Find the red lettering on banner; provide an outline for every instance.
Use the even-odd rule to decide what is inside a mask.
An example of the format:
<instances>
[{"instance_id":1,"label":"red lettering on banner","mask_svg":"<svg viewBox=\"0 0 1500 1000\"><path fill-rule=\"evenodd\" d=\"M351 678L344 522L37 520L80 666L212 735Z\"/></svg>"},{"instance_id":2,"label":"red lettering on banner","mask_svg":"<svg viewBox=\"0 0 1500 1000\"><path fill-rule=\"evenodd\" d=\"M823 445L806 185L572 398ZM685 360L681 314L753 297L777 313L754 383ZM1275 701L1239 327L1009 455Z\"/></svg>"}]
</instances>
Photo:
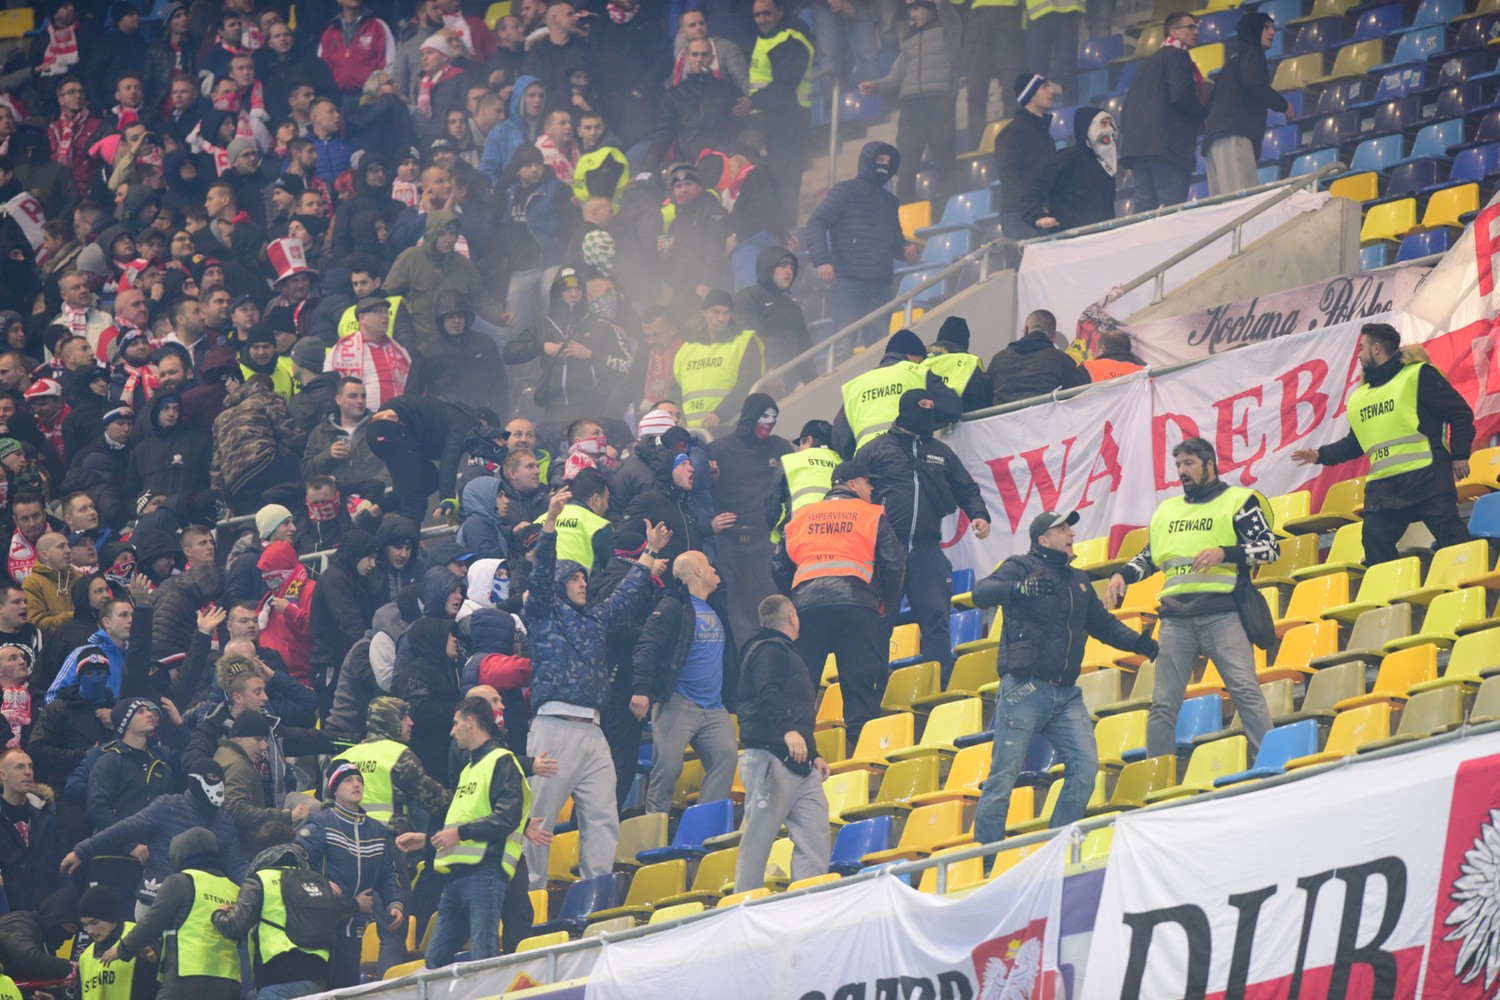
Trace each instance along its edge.
<instances>
[{"instance_id":1,"label":"red lettering on banner","mask_svg":"<svg viewBox=\"0 0 1500 1000\"><path fill-rule=\"evenodd\" d=\"M1326 417L1328 405L1328 395L1320 390L1328 377L1328 365L1320 359L1314 359L1277 376L1277 381L1281 384L1280 439L1277 450L1285 449L1305 437L1318 427ZM1299 412L1303 404L1311 407L1311 415L1305 429L1300 429ZM1304 390L1301 385L1304 375L1310 376L1310 381Z\"/></svg>"},{"instance_id":2,"label":"red lettering on banner","mask_svg":"<svg viewBox=\"0 0 1500 1000\"><path fill-rule=\"evenodd\" d=\"M1022 453L1019 457L1026 462L1028 477L1024 496L1009 467L1016 456L1003 456L984 463L989 467L1006 511L1012 533L1018 530L1034 491L1040 496L1042 510L1055 510L1066 472L1068 459L1076 437L1062 441L1064 452L1058 479L1054 480L1044 461L1049 445Z\"/></svg>"},{"instance_id":3,"label":"red lettering on banner","mask_svg":"<svg viewBox=\"0 0 1500 1000\"><path fill-rule=\"evenodd\" d=\"M1152 417L1152 439L1155 482L1154 487L1158 493L1181 483L1170 461L1170 449L1166 440L1166 431L1168 424L1176 426L1182 433L1172 446L1188 438L1200 436L1200 432L1196 423L1184 415L1172 413L1162 413Z\"/></svg>"},{"instance_id":4,"label":"red lettering on banner","mask_svg":"<svg viewBox=\"0 0 1500 1000\"><path fill-rule=\"evenodd\" d=\"M1114 425L1106 420L1103 431L1103 438L1099 453L1090 469L1081 498L1075 509L1082 510L1092 506L1095 501L1089 496L1094 483L1103 480L1108 482L1110 495L1119 490L1122 476L1118 444L1115 438Z\"/></svg>"},{"instance_id":5,"label":"red lettering on banner","mask_svg":"<svg viewBox=\"0 0 1500 1000\"><path fill-rule=\"evenodd\" d=\"M1499 249L1492 230L1492 226L1500 216L1500 205L1490 204L1477 215L1472 225L1471 230L1475 238L1476 264L1479 291L1482 297L1491 295L1495 291L1494 258Z\"/></svg>"},{"instance_id":6,"label":"red lettering on banner","mask_svg":"<svg viewBox=\"0 0 1500 1000\"><path fill-rule=\"evenodd\" d=\"M16 200L15 205L21 211L39 227L46 221L44 213L39 203L32 197L28 195Z\"/></svg>"},{"instance_id":7,"label":"red lettering on banner","mask_svg":"<svg viewBox=\"0 0 1500 1000\"><path fill-rule=\"evenodd\" d=\"M1237 439L1250 444L1249 419L1253 408L1247 407L1237 417L1236 404L1242 401L1253 401L1257 407L1262 403L1262 386L1256 386L1213 403L1217 413L1215 443L1218 467L1221 474L1226 474L1237 469L1243 469L1240 479L1241 484L1247 487L1252 485L1258 480L1251 470L1252 464L1266 454L1266 437L1261 435L1258 450L1247 458L1238 460L1234 455L1234 444Z\"/></svg>"}]
</instances>

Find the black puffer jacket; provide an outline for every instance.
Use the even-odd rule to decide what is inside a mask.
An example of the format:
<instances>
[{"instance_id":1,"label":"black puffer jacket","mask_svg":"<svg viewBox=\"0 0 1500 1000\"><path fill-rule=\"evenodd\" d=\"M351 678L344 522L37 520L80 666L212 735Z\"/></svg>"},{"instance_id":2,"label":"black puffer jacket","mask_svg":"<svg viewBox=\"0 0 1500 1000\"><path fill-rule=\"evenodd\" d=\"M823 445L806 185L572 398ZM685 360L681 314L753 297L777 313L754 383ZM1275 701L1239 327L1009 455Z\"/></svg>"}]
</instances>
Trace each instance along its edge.
<instances>
[{"instance_id":1,"label":"black puffer jacket","mask_svg":"<svg viewBox=\"0 0 1500 1000\"><path fill-rule=\"evenodd\" d=\"M197 612L207 603L218 600L224 592L224 574L216 564L206 563L191 568L165 582L153 595L153 620L152 647L162 655L188 651L197 625Z\"/></svg>"},{"instance_id":2,"label":"black puffer jacket","mask_svg":"<svg viewBox=\"0 0 1500 1000\"><path fill-rule=\"evenodd\" d=\"M37 778L59 787L63 786L74 769L90 749L110 740L113 734L110 726L98 719L96 709L112 709L115 700L106 692L104 700L97 704L86 701L80 697L77 684L60 688L57 697L42 710L33 728L29 750L35 760Z\"/></svg>"},{"instance_id":3,"label":"black puffer jacket","mask_svg":"<svg viewBox=\"0 0 1500 1000\"><path fill-rule=\"evenodd\" d=\"M768 371L784 364L812 346L802 307L788 293L774 284L773 271L784 261L790 261L794 284L799 270L796 256L784 247L773 245L763 248L758 255L756 265L756 283L741 290L735 295L735 314L755 331L765 345L765 366ZM816 369L810 361L797 368L796 381L806 383L816 378Z\"/></svg>"},{"instance_id":4,"label":"black puffer jacket","mask_svg":"<svg viewBox=\"0 0 1500 1000\"><path fill-rule=\"evenodd\" d=\"M1215 139L1239 136L1249 140L1258 159L1261 152L1268 111L1287 112L1289 103L1273 88L1265 50L1260 42L1263 29L1271 19L1267 14L1256 12L1243 13L1236 28L1237 39L1229 48L1227 63L1216 77L1214 89L1209 100L1204 133L1205 150Z\"/></svg>"},{"instance_id":5,"label":"black puffer jacket","mask_svg":"<svg viewBox=\"0 0 1500 1000\"><path fill-rule=\"evenodd\" d=\"M986 369L993 391L993 406L1090 383L1090 375L1068 355L1056 347L1047 332L1033 329L994 355Z\"/></svg>"},{"instance_id":6,"label":"black puffer jacket","mask_svg":"<svg viewBox=\"0 0 1500 1000\"><path fill-rule=\"evenodd\" d=\"M496 377L502 370L499 349L491 338L473 329L475 314L467 297L462 290L449 288L438 292L436 307L437 334L423 339L418 346L422 361L422 387L424 395L474 408L489 408L499 415L510 413L505 377ZM448 333L443 326L443 317L460 312L466 317L464 329L456 335Z\"/></svg>"},{"instance_id":7,"label":"black puffer jacket","mask_svg":"<svg viewBox=\"0 0 1500 1000\"><path fill-rule=\"evenodd\" d=\"M68 927L76 923L77 891L71 888L60 889L44 898L34 910L16 910L0 918L0 960L8 975L16 980L50 980L67 978L73 970L72 963L54 953L71 936Z\"/></svg>"},{"instance_id":8,"label":"black puffer jacket","mask_svg":"<svg viewBox=\"0 0 1500 1000\"><path fill-rule=\"evenodd\" d=\"M685 587L675 583L660 600L642 627L633 658L633 694L647 696L656 704L665 703L673 693L695 636L696 614L691 595ZM725 633L721 699L732 712L738 685L738 655L724 599L724 592L721 588L705 600L718 616Z\"/></svg>"},{"instance_id":9,"label":"black puffer jacket","mask_svg":"<svg viewBox=\"0 0 1500 1000\"><path fill-rule=\"evenodd\" d=\"M972 598L979 607L1001 607L1004 612L999 660L1001 672L1024 678L1060 679L1071 684L1079 674L1088 635L1123 651L1155 656L1156 642L1125 627L1104 608L1085 573L1070 566L1066 554L1033 545L1029 552L1006 559L994 573L976 584ZM1020 583L1037 572L1052 580L1055 590L1051 596L1025 597L1018 592Z\"/></svg>"},{"instance_id":10,"label":"black puffer jacket","mask_svg":"<svg viewBox=\"0 0 1500 1000\"><path fill-rule=\"evenodd\" d=\"M895 260L901 257L907 242L900 225L898 198L886 189L875 173L877 156L890 155L891 175L895 176L900 170L900 153L894 146L881 142L869 142L860 151L856 178L835 184L809 218L806 228L811 259L816 267L832 263L837 277L866 281L891 280Z\"/></svg>"},{"instance_id":11,"label":"black puffer jacket","mask_svg":"<svg viewBox=\"0 0 1500 1000\"><path fill-rule=\"evenodd\" d=\"M163 428L159 422L161 407L168 402L176 402L180 406L180 397L171 393L162 393L153 398L147 408L149 430L130 452L126 482L126 492L130 498L138 497L143 489L149 488L155 493L172 495L207 490L209 483L209 472L212 459L212 443L209 435L182 422L180 416L175 426Z\"/></svg>"},{"instance_id":12,"label":"black puffer jacket","mask_svg":"<svg viewBox=\"0 0 1500 1000\"><path fill-rule=\"evenodd\" d=\"M737 86L727 78L710 73L685 74L680 82L669 88L658 98L658 115L646 164L656 166L672 162L695 163L704 150L726 151L741 126L731 111L741 95Z\"/></svg>"},{"instance_id":13,"label":"black puffer jacket","mask_svg":"<svg viewBox=\"0 0 1500 1000\"><path fill-rule=\"evenodd\" d=\"M959 459L947 445L933 438L921 438L894 428L869 441L858 453L871 471L872 501L885 507L887 517L900 543L910 548L917 545L934 544L941 540L942 520L961 507L970 519L989 520L989 515L977 485ZM920 499L913 481L920 484Z\"/></svg>"},{"instance_id":14,"label":"black puffer jacket","mask_svg":"<svg viewBox=\"0 0 1500 1000\"><path fill-rule=\"evenodd\" d=\"M58 831L56 811L51 788L38 783L27 797L33 809L27 838L24 842L11 822L0 822L0 871L9 903L13 910L35 909L45 897L60 885L59 866L68 849Z\"/></svg>"},{"instance_id":15,"label":"black puffer jacket","mask_svg":"<svg viewBox=\"0 0 1500 1000\"><path fill-rule=\"evenodd\" d=\"M793 589L792 584L797 565L788 557L785 537L778 545L773 560L773 574L780 589L791 595L797 608L848 606L891 610L898 609L903 586L906 551L886 517L882 514L876 541L873 580L869 584L854 576L827 576L814 578ZM855 496L845 485L831 488L821 502L851 500Z\"/></svg>"},{"instance_id":16,"label":"black puffer jacket","mask_svg":"<svg viewBox=\"0 0 1500 1000\"><path fill-rule=\"evenodd\" d=\"M671 474L673 461L678 453L658 449L651 459L656 481L654 488L635 497L626 509L621 519L638 525L642 517L652 524L665 523L672 533L671 539L658 555L670 563L681 553L691 549L702 550L704 540L712 530L701 524L691 509L692 495L673 483Z\"/></svg>"}]
</instances>

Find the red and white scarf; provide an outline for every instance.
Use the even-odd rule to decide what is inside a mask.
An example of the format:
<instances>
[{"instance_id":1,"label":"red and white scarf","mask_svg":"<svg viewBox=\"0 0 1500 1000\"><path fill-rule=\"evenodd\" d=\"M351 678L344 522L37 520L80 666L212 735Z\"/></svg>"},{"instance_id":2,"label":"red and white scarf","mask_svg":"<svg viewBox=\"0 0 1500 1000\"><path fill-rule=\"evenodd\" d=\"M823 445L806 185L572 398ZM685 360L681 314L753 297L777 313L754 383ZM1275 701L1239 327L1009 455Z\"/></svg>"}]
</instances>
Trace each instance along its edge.
<instances>
[{"instance_id":1,"label":"red and white scarf","mask_svg":"<svg viewBox=\"0 0 1500 1000\"><path fill-rule=\"evenodd\" d=\"M450 65L434 73L422 76L418 98L418 106L423 115L430 117L432 113L431 93L434 87L460 75L460 70Z\"/></svg>"},{"instance_id":2,"label":"red and white scarf","mask_svg":"<svg viewBox=\"0 0 1500 1000\"><path fill-rule=\"evenodd\" d=\"M411 207L416 207L419 203L421 191L420 184L415 181L408 181L398 178L392 182L391 198Z\"/></svg>"},{"instance_id":3,"label":"red and white scarf","mask_svg":"<svg viewBox=\"0 0 1500 1000\"><path fill-rule=\"evenodd\" d=\"M64 325L68 327L71 334L75 336L86 336L90 309L86 307L80 311L64 305L63 310Z\"/></svg>"},{"instance_id":4,"label":"red and white scarf","mask_svg":"<svg viewBox=\"0 0 1500 1000\"><path fill-rule=\"evenodd\" d=\"M37 560L37 554L34 544L26 538L20 530L16 530L12 535L7 556L7 570L12 579L19 582L31 573Z\"/></svg>"},{"instance_id":5,"label":"red and white scarf","mask_svg":"<svg viewBox=\"0 0 1500 1000\"><path fill-rule=\"evenodd\" d=\"M233 112L242 116L256 111L265 112L265 105L262 82L256 79L249 88L225 93L214 99L214 106L219 110ZM248 92L249 97L248 102L245 96Z\"/></svg>"},{"instance_id":6,"label":"red and white scarf","mask_svg":"<svg viewBox=\"0 0 1500 1000\"><path fill-rule=\"evenodd\" d=\"M474 40L468 20L462 13L444 15L444 26L462 45L464 54L472 56L475 52Z\"/></svg>"},{"instance_id":7,"label":"red and white scarf","mask_svg":"<svg viewBox=\"0 0 1500 1000\"><path fill-rule=\"evenodd\" d=\"M51 123L50 130L54 141L55 159L64 166L71 166L73 157L75 140L81 133L88 120L88 109L83 109L71 118L62 113Z\"/></svg>"},{"instance_id":8,"label":"red and white scarf","mask_svg":"<svg viewBox=\"0 0 1500 1000\"><path fill-rule=\"evenodd\" d=\"M342 375L359 379L365 384L370 408L377 409L383 403L404 393L411 368L411 357L402 346L383 336L367 340L361 335L357 333L340 339L329 351L328 368Z\"/></svg>"},{"instance_id":9,"label":"red and white scarf","mask_svg":"<svg viewBox=\"0 0 1500 1000\"><path fill-rule=\"evenodd\" d=\"M35 419L41 433L53 446L62 461L67 462L67 452L62 431L63 422L71 414L71 407L64 403L54 424L49 425L39 417Z\"/></svg>"},{"instance_id":10,"label":"red and white scarf","mask_svg":"<svg viewBox=\"0 0 1500 1000\"><path fill-rule=\"evenodd\" d=\"M625 24L632 20L639 11L639 7L633 10L626 11L618 7L612 3L607 3L606 9L611 22L617 24Z\"/></svg>"},{"instance_id":11,"label":"red and white scarf","mask_svg":"<svg viewBox=\"0 0 1500 1000\"><path fill-rule=\"evenodd\" d=\"M1207 99L1207 89L1205 80L1196 62L1192 60L1191 64L1197 98L1201 102ZM1189 52L1189 47L1179 39L1169 35L1162 43L1163 47L1169 47L1179 49L1185 52Z\"/></svg>"},{"instance_id":12,"label":"red and white scarf","mask_svg":"<svg viewBox=\"0 0 1500 1000\"><path fill-rule=\"evenodd\" d=\"M140 388L144 393L144 401L149 401L160 388L161 385L156 365L149 363L136 367L122 361L121 366L126 376L120 395L122 401L133 404L134 394Z\"/></svg>"},{"instance_id":13,"label":"red and white scarf","mask_svg":"<svg viewBox=\"0 0 1500 1000\"><path fill-rule=\"evenodd\" d=\"M76 24L60 29L49 22L47 26L48 44L38 71L41 76L51 76L66 72L65 68L79 63L80 55L76 32Z\"/></svg>"}]
</instances>

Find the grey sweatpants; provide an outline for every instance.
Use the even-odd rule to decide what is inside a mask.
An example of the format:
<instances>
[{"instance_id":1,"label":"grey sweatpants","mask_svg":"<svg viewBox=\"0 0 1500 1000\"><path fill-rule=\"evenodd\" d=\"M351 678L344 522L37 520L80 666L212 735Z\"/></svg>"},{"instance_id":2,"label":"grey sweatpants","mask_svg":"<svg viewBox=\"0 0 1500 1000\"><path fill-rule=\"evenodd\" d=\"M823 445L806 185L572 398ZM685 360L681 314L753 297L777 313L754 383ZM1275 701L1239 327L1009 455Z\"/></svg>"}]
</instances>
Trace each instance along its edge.
<instances>
[{"instance_id":1,"label":"grey sweatpants","mask_svg":"<svg viewBox=\"0 0 1500 1000\"><path fill-rule=\"evenodd\" d=\"M1147 751L1150 756L1176 754L1176 720L1199 655L1209 657L1218 669L1242 721L1252 758L1264 736L1272 727L1272 721L1255 673L1254 651L1236 610L1218 613L1167 617L1161 621L1160 651L1155 663L1155 682L1147 726Z\"/></svg>"},{"instance_id":2,"label":"grey sweatpants","mask_svg":"<svg viewBox=\"0 0 1500 1000\"><path fill-rule=\"evenodd\" d=\"M734 727L727 710L723 707L706 710L675 692L664 705L657 706L653 718L654 764L649 777L645 798L646 813L667 813L671 809L674 790L681 775L686 748L691 745L702 760L706 773L697 799L701 803L727 798L732 788L738 748Z\"/></svg>"},{"instance_id":3,"label":"grey sweatpants","mask_svg":"<svg viewBox=\"0 0 1500 1000\"><path fill-rule=\"evenodd\" d=\"M791 873L792 881L827 873L830 855L828 804L822 786L822 778L815 769L806 776L797 775L767 750L747 749L740 755L739 768L745 789L744 816L736 870L736 892L747 891L762 887L772 846L784 822L794 845Z\"/></svg>"},{"instance_id":4,"label":"grey sweatpants","mask_svg":"<svg viewBox=\"0 0 1500 1000\"><path fill-rule=\"evenodd\" d=\"M1211 197L1232 193L1259 185L1259 176L1254 148L1250 140L1241 136L1230 136L1215 139L1206 150L1206 174Z\"/></svg>"},{"instance_id":5,"label":"grey sweatpants","mask_svg":"<svg viewBox=\"0 0 1500 1000\"><path fill-rule=\"evenodd\" d=\"M544 751L558 760L559 772L553 777L531 776L532 815L543 820L544 829L551 831L568 796L572 795L580 836L580 867L583 878L605 875L612 871L619 833L614 768L610 751L599 725L556 716L539 715L532 721L526 750L532 757ZM531 889L545 888L547 881L549 848L526 841L524 847Z\"/></svg>"}]
</instances>

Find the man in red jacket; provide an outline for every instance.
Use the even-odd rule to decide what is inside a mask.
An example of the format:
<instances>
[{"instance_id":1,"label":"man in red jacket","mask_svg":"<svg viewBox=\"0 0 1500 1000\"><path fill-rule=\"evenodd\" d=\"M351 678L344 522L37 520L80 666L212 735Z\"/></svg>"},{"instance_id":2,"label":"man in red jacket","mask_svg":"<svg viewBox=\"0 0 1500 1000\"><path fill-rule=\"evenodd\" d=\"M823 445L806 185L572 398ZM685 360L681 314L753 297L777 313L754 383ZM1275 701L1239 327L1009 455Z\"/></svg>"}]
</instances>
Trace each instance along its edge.
<instances>
[{"instance_id":1,"label":"man in red jacket","mask_svg":"<svg viewBox=\"0 0 1500 1000\"><path fill-rule=\"evenodd\" d=\"M395 39L385 22L363 7L361 0L339 0L340 13L327 27L320 38L318 54L328 66L342 94L356 97L361 94L365 81L377 70L394 76Z\"/></svg>"}]
</instances>

